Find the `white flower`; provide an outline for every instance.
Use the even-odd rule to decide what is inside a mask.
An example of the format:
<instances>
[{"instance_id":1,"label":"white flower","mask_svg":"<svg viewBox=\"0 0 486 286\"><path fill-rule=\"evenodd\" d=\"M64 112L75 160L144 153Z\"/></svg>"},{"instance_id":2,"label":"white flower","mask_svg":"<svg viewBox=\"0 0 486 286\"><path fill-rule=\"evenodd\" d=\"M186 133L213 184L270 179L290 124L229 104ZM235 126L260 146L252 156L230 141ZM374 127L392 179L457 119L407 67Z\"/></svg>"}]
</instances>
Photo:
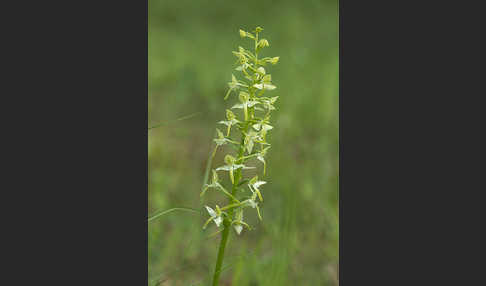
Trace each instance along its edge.
<instances>
[{"instance_id":1,"label":"white flower","mask_svg":"<svg viewBox=\"0 0 486 286\"><path fill-rule=\"evenodd\" d=\"M239 143L229 139L225 137L223 133L218 129L216 129L218 136L218 137L213 139L216 144L216 146L213 152L212 157L214 157L218 147L224 145L228 143L236 144L240 144ZM229 130L228 131L229 133Z\"/></svg>"},{"instance_id":2,"label":"white flower","mask_svg":"<svg viewBox=\"0 0 486 286\"><path fill-rule=\"evenodd\" d=\"M273 105L276 101L278 98L278 96L274 96L276 97L267 98L269 97L264 97L260 99L261 102L266 109L270 111L271 110L275 110L275 107Z\"/></svg>"},{"instance_id":3,"label":"white flower","mask_svg":"<svg viewBox=\"0 0 486 286\"><path fill-rule=\"evenodd\" d=\"M264 130L265 132L269 130L273 129L273 126L272 126L268 124L269 120L269 117L265 117L265 118L254 124L251 126L257 131Z\"/></svg>"},{"instance_id":4,"label":"white flower","mask_svg":"<svg viewBox=\"0 0 486 286\"><path fill-rule=\"evenodd\" d=\"M212 175L213 173L211 184L205 184L205 185L200 195L202 197L209 188L222 188L221 184L219 183L219 179L216 171L214 170L212 170Z\"/></svg>"},{"instance_id":5,"label":"white flower","mask_svg":"<svg viewBox=\"0 0 486 286\"><path fill-rule=\"evenodd\" d=\"M266 162L264 158L264 155L265 157L267 151L270 147L271 146L264 148L259 154L258 152L257 159L262 162L264 166L263 171L264 176L266 172Z\"/></svg>"},{"instance_id":6,"label":"white flower","mask_svg":"<svg viewBox=\"0 0 486 286\"><path fill-rule=\"evenodd\" d=\"M263 68L265 67L260 67L258 68L257 69L257 73L258 71L257 75L257 79L261 77L259 76L264 76L266 73L265 69Z\"/></svg>"},{"instance_id":7,"label":"white flower","mask_svg":"<svg viewBox=\"0 0 486 286\"><path fill-rule=\"evenodd\" d=\"M206 206L205 206L208 212L211 217L208 221L213 220L217 226L218 227L220 226L223 220L221 216L221 213L217 214L218 213L211 208L212 207ZM217 208L218 210L218 207Z\"/></svg>"},{"instance_id":8,"label":"white flower","mask_svg":"<svg viewBox=\"0 0 486 286\"><path fill-rule=\"evenodd\" d=\"M245 225L248 227L243 221L243 210L242 208L238 208L235 215L235 219L233 222L235 231L236 231L239 236L243 229L243 225Z\"/></svg>"},{"instance_id":9,"label":"white flower","mask_svg":"<svg viewBox=\"0 0 486 286\"><path fill-rule=\"evenodd\" d=\"M244 106L251 107L259 103L258 101L250 101L250 100L244 103L236 104L231 108L239 109L243 109L246 107Z\"/></svg>"},{"instance_id":10,"label":"white flower","mask_svg":"<svg viewBox=\"0 0 486 286\"><path fill-rule=\"evenodd\" d=\"M266 184L266 183L267 182L258 180L258 176L254 176L249 182L248 186L252 193L257 194L261 202L263 199L260 191L259 188L261 185Z\"/></svg>"},{"instance_id":11,"label":"white flower","mask_svg":"<svg viewBox=\"0 0 486 286\"><path fill-rule=\"evenodd\" d=\"M235 70L240 71L246 70L249 66L250 68L250 64L249 64L246 62L243 63L243 64L235 68Z\"/></svg>"},{"instance_id":12,"label":"white flower","mask_svg":"<svg viewBox=\"0 0 486 286\"><path fill-rule=\"evenodd\" d=\"M247 206L258 209L257 210L257 213L260 220L262 220L262 219L258 205L258 204L259 203L255 202L256 198L256 193L254 193L251 198L244 201L243 204L245 206Z\"/></svg>"},{"instance_id":13,"label":"white flower","mask_svg":"<svg viewBox=\"0 0 486 286\"><path fill-rule=\"evenodd\" d=\"M253 86L258 89L263 90L261 89L269 90L273 90L277 87L275 85L271 84L259 83L261 84L254 84Z\"/></svg>"},{"instance_id":14,"label":"white flower","mask_svg":"<svg viewBox=\"0 0 486 286\"><path fill-rule=\"evenodd\" d=\"M233 74L232 73L232 78L231 82L228 83L229 89L227 93L224 98L224 100L226 100L231 92L231 91L236 90L241 86L245 86L245 85L239 82Z\"/></svg>"},{"instance_id":15,"label":"white flower","mask_svg":"<svg viewBox=\"0 0 486 286\"><path fill-rule=\"evenodd\" d=\"M271 75L269 74L263 76L262 81L261 83L256 84L252 85L258 89L263 90L263 89L268 90L272 90L276 88L276 86L271 83Z\"/></svg>"},{"instance_id":16,"label":"white flower","mask_svg":"<svg viewBox=\"0 0 486 286\"><path fill-rule=\"evenodd\" d=\"M231 110L226 110L226 114L227 120L225 121L221 121L218 123L226 125L228 127L227 130L227 135L225 136L229 136L230 135L230 131L231 127L239 122L234 114Z\"/></svg>"},{"instance_id":17,"label":"white flower","mask_svg":"<svg viewBox=\"0 0 486 286\"><path fill-rule=\"evenodd\" d=\"M256 167L246 167L245 165L241 164L236 164L236 159L230 155L226 155L224 160L225 160L226 165L219 167L215 170L218 171L222 170L224 171L228 171L230 175L231 182L234 183L234 171L241 168L244 169L252 169Z\"/></svg>"},{"instance_id":18,"label":"white flower","mask_svg":"<svg viewBox=\"0 0 486 286\"><path fill-rule=\"evenodd\" d=\"M267 183L264 181L259 181L255 182L253 185L252 183L252 187L256 190L258 190L258 188L261 184L262 185Z\"/></svg>"},{"instance_id":19,"label":"white flower","mask_svg":"<svg viewBox=\"0 0 486 286\"><path fill-rule=\"evenodd\" d=\"M245 136L243 143L249 155L252 152L254 144L254 142L262 143L263 142L263 138L260 135L260 134L252 130L250 130Z\"/></svg>"},{"instance_id":20,"label":"white flower","mask_svg":"<svg viewBox=\"0 0 486 286\"><path fill-rule=\"evenodd\" d=\"M254 208L258 207L258 203L255 202L254 199L250 199L247 201L249 206L253 208Z\"/></svg>"},{"instance_id":21,"label":"white flower","mask_svg":"<svg viewBox=\"0 0 486 286\"><path fill-rule=\"evenodd\" d=\"M218 129L216 129L218 136L217 138L213 139L215 143L219 146L226 144L229 142L231 142L231 140L227 139L222 132Z\"/></svg>"},{"instance_id":22,"label":"white flower","mask_svg":"<svg viewBox=\"0 0 486 286\"><path fill-rule=\"evenodd\" d=\"M234 224L234 227L238 235L240 234L243 228L244 227L240 224L236 224L235 226Z\"/></svg>"},{"instance_id":23,"label":"white flower","mask_svg":"<svg viewBox=\"0 0 486 286\"><path fill-rule=\"evenodd\" d=\"M246 122L248 119L248 108L249 108L259 103L258 101L250 100L250 97L248 93L242 91L241 93L240 91L239 97L240 103L233 106L232 109L235 108L243 109L244 111L244 118Z\"/></svg>"}]
</instances>

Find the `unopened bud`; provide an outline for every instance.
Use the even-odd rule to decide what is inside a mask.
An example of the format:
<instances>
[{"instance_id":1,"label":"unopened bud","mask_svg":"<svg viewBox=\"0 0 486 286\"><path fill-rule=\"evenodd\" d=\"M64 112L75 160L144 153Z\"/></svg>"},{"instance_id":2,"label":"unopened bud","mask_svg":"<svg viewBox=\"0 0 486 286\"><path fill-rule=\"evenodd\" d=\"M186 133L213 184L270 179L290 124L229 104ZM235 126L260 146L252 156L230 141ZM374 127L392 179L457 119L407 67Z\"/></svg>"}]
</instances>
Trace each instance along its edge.
<instances>
[{"instance_id":1,"label":"unopened bud","mask_svg":"<svg viewBox=\"0 0 486 286\"><path fill-rule=\"evenodd\" d=\"M270 59L269 62L275 65L279 61L279 57L274 57Z\"/></svg>"},{"instance_id":2,"label":"unopened bud","mask_svg":"<svg viewBox=\"0 0 486 286\"><path fill-rule=\"evenodd\" d=\"M265 39L261 39L258 44L259 48L261 48L268 47L269 46L269 42Z\"/></svg>"}]
</instances>

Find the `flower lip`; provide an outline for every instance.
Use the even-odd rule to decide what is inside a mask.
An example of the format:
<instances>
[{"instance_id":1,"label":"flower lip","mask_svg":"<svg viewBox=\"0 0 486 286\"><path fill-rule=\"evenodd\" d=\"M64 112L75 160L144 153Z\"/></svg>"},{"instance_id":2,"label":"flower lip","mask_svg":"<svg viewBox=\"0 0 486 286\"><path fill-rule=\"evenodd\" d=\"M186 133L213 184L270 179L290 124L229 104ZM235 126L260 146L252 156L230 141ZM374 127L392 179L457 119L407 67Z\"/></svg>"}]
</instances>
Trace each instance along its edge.
<instances>
[{"instance_id":1,"label":"flower lip","mask_svg":"<svg viewBox=\"0 0 486 286\"><path fill-rule=\"evenodd\" d=\"M243 226L239 224L235 224L237 225L234 225L234 227L238 235L240 235L241 231L242 233Z\"/></svg>"}]
</instances>

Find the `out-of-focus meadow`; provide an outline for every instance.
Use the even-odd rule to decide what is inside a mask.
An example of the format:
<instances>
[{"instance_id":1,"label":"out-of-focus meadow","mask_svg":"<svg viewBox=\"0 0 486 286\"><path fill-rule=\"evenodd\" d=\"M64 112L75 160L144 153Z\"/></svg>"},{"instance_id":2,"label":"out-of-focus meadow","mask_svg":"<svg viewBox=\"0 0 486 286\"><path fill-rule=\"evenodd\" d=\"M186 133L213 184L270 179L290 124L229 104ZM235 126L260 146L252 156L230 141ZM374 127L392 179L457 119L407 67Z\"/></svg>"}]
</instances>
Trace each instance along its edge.
<instances>
[{"instance_id":1,"label":"out-of-focus meadow","mask_svg":"<svg viewBox=\"0 0 486 286\"><path fill-rule=\"evenodd\" d=\"M176 207L188 207L197 209L201 207L200 193L209 155L214 147L212 140L217 126L217 122L225 118L225 109L235 103L236 96L232 95L227 102L223 100L232 73L239 74L234 69L235 58L231 52L239 46L250 47L252 41L239 38L238 29L252 30L257 26L263 27L262 37L267 38L271 46L264 49L263 56L280 56L279 64L267 68L277 89L269 92L269 96L280 96L271 119L274 127L266 139L273 144L267 156L267 173L264 179L268 183L261 188L265 199L262 205L263 222L259 222L253 212L244 217L255 230L245 231L238 238L232 230L226 252L220 285L338 285L339 238L338 201L338 127L338 1L239 1L149 0L148 76L149 80L149 125L161 123L161 127L148 130L149 146L149 216L161 211ZM204 232L201 228L208 214L174 211L150 221L148 237L149 285L208 285L213 271L220 236L207 237L217 230L213 222ZM213 206L217 200L227 200L222 195L214 196L208 193L206 200ZM221 152L214 158L213 167L222 166ZM190 114L195 116L181 120L175 120Z\"/></svg>"}]
</instances>

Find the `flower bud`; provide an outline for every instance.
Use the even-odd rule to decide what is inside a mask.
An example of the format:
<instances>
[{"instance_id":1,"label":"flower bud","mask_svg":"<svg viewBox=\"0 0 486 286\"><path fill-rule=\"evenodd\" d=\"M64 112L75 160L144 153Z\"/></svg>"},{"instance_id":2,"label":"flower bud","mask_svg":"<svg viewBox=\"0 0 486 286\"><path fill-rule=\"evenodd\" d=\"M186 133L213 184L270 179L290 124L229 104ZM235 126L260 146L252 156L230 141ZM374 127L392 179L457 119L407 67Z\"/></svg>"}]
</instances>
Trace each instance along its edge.
<instances>
[{"instance_id":1,"label":"flower bud","mask_svg":"<svg viewBox=\"0 0 486 286\"><path fill-rule=\"evenodd\" d=\"M269 42L265 39L261 39L258 44L259 49L260 48L263 48L269 46Z\"/></svg>"},{"instance_id":2,"label":"flower bud","mask_svg":"<svg viewBox=\"0 0 486 286\"><path fill-rule=\"evenodd\" d=\"M234 157L230 155L226 155L224 159L225 163L228 165L233 165L235 161L235 158Z\"/></svg>"},{"instance_id":3,"label":"flower bud","mask_svg":"<svg viewBox=\"0 0 486 286\"><path fill-rule=\"evenodd\" d=\"M240 102L243 103L247 102L249 99L249 94L245 92L241 91L243 92L240 92L239 97Z\"/></svg>"},{"instance_id":4,"label":"flower bud","mask_svg":"<svg viewBox=\"0 0 486 286\"><path fill-rule=\"evenodd\" d=\"M217 173L215 170L212 170L213 175L212 178L212 183L217 183L219 180Z\"/></svg>"},{"instance_id":5,"label":"flower bud","mask_svg":"<svg viewBox=\"0 0 486 286\"><path fill-rule=\"evenodd\" d=\"M218 139L224 139L224 134L218 129L216 129L218 135Z\"/></svg>"},{"instance_id":6,"label":"flower bud","mask_svg":"<svg viewBox=\"0 0 486 286\"><path fill-rule=\"evenodd\" d=\"M269 62L275 65L279 61L279 57L274 57L270 59Z\"/></svg>"},{"instance_id":7,"label":"flower bud","mask_svg":"<svg viewBox=\"0 0 486 286\"><path fill-rule=\"evenodd\" d=\"M246 32L240 29L239 32L241 38L242 36L242 38L246 37Z\"/></svg>"},{"instance_id":8,"label":"flower bud","mask_svg":"<svg viewBox=\"0 0 486 286\"><path fill-rule=\"evenodd\" d=\"M232 111L228 109L226 111L226 116L228 121L231 121L236 118L236 117Z\"/></svg>"}]
</instances>

